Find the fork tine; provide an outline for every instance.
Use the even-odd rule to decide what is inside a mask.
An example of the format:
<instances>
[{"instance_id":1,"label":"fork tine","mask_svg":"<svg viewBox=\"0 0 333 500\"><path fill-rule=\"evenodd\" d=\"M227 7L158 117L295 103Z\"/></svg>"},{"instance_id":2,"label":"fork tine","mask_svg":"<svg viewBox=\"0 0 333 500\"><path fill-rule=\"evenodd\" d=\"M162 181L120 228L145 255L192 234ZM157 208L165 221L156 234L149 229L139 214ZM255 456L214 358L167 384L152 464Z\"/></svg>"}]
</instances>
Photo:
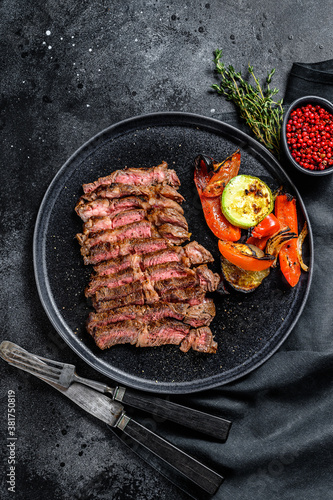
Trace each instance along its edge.
<instances>
[{"instance_id":1,"label":"fork tine","mask_svg":"<svg viewBox=\"0 0 333 500\"><path fill-rule=\"evenodd\" d=\"M59 380L61 373L61 368L62 364L57 362L50 362L51 360L34 355L32 355L24 350L12 348L8 349L4 348L3 347L2 352L5 356L7 361L8 361L16 366L21 369L31 373L36 373L45 377L49 378L49 380L55 381ZM53 363L57 366L52 366Z\"/></svg>"}]
</instances>

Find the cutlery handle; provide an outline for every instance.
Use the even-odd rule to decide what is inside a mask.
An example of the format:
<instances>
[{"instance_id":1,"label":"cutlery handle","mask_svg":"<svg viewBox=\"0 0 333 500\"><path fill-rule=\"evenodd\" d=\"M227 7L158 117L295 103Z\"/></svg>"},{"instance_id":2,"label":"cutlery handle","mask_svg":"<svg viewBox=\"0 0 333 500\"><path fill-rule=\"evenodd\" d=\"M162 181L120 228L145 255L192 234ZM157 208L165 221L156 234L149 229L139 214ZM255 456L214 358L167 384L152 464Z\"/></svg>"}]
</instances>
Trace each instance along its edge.
<instances>
[{"instance_id":1,"label":"cutlery handle","mask_svg":"<svg viewBox=\"0 0 333 500\"><path fill-rule=\"evenodd\" d=\"M223 477L178 448L163 438L154 433L129 417L124 413L117 423L117 427L137 442L148 449L171 466L209 494L213 495L217 490L223 481Z\"/></svg>"},{"instance_id":2,"label":"cutlery handle","mask_svg":"<svg viewBox=\"0 0 333 500\"><path fill-rule=\"evenodd\" d=\"M141 392L121 387L117 387L114 395L114 399L130 406L143 410L152 414L157 417L172 421L187 427L214 437L225 442L227 438L231 426L231 422L223 418L190 408L150 395L142 394Z\"/></svg>"}]
</instances>

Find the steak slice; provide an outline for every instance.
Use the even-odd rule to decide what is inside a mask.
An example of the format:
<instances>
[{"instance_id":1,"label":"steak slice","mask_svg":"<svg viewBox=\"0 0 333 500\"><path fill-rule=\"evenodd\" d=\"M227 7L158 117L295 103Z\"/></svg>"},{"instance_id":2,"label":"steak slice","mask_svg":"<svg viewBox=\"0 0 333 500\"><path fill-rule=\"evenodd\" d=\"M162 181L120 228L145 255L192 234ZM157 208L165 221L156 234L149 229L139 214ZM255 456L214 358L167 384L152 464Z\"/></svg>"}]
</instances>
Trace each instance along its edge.
<instances>
[{"instance_id":1,"label":"steak slice","mask_svg":"<svg viewBox=\"0 0 333 500\"><path fill-rule=\"evenodd\" d=\"M141 328L140 332L138 336L136 346L139 347L155 347L168 344L179 345L187 335L189 333L190 327L179 321L171 319L165 319L145 325L145 328Z\"/></svg>"},{"instance_id":2,"label":"steak slice","mask_svg":"<svg viewBox=\"0 0 333 500\"><path fill-rule=\"evenodd\" d=\"M216 311L213 299L209 298L205 298L200 304L191 306L187 309L185 319L184 317L184 322L191 325L193 327L197 328L201 326L208 326L212 321L216 315Z\"/></svg>"},{"instance_id":3,"label":"steak slice","mask_svg":"<svg viewBox=\"0 0 333 500\"><path fill-rule=\"evenodd\" d=\"M98 301L93 297L93 304L95 309L97 313L105 311L111 311L109 310L120 308L129 305L145 305L145 295L142 289L129 293L121 297L117 297L113 299L109 300L102 301Z\"/></svg>"},{"instance_id":4,"label":"steak slice","mask_svg":"<svg viewBox=\"0 0 333 500\"><path fill-rule=\"evenodd\" d=\"M214 261L212 254L196 241L192 241L183 247L187 257L189 258L192 265L196 265L209 263Z\"/></svg>"},{"instance_id":5,"label":"steak slice","mask_svg":"<svg viewBox=\"0 0 333 500\"><path fill-rule=\"evenodd\" d=\"M180 204L172 199L166 197L158 194L157 195L149 197L148 202L151 208L159 209L173 209L177 211L181 214L184 214L184 211Z\"/></svg>"},{"instance_id":6,"label":"steak slice","mask_svg":"<svg viewBox=\"0 0 333 500\"><path fill-rule=\"evenodd\" d=\"M100 349L104 349L108 348L117 344L126 344L124 343L136 344L139 335L141 330L145 329L145 325L138 321L127 320L122 322L110 324L105 327L97 329L93 334L93 337L97 345Z\"/></svg>"},{"instance_id":7,"label":"steak slice","mask_svg":"<svg viewBox=\"0 0 333 500\"><path fill-rule=\"evenodd\" d=\"M83 221L86 222L93 217L113 216L123 211L136 208L147 210L151 207L149 203L138 197L126 197L128 198L113 199L99 198L89 202L82 199L80 199L75 208L76 212Z\"/></svg>"},{"instance_id":8,"label":"steak slice","mask_svg":"<svg viewBox=\"0 0 333 500\"><path fill-rule=\"evenodd\" d=\"M153 233L153 228L150 222L144 220L116 228L117 229L109 229L87 235L81 233L77 233L76 237L85 252L98 244L107 242L110 243L114 243L128 239L137 238L150 238Z\"/></svg>"},{"instance_id":9,"label":"steak slice","mask_svg":"<svg viewBox=\"0 0 333 500\"><path fill-rule=\"evenodd\" d=\"M166 224L161 225L158 229L159 234L171 244L174 245L180 245L190 238L191 234L186 230L181 227L172 225L174 224L164 223Z\"/></svg>"},{"instance_id":10,"label":"steak slice","mask_svg":"<svg viewBox=\"0 0 333 500\"><path fill-rule=\"evenodd\" d=\"M146 305L145 306L139 305L131 305L97 313L90 312L87 323L87 329L91 335L96 328L102 327L112 323L123 321L136 319L142 322L147 323L160 320L168 317L180 320L184 319L186 311L189 307L188 304L159 303L150 306Z\"/></svg>"},{"instance_id":11,"label":"steak slice","mask_svg":"<svg viewBox=\"0 0 333 500\"><path fill-rule=\"evenodd\" d=\"M144 270L150 267L169 262L181 262L184 266L189 267L191 263L190 262L182 248L183 247L172 247L141 255L133 255L129 254L105 261L99 263L94 266L95 275L101 276L110 274L132 267L139 267Z\"/></svg>"},{"instance_id":12,"label":"steak slice","mask_svg":"<svg viewBox=\"0 0 333 500\"><path fill-rule=\"evenodd\" d=\"M107 286L102 287L97 290L93 299L93 306L97 309L99 302L105 301L109 301L111 300L120 298L132 293L140 291L143 292L143 287L141 281L132 282L127 284L116 287L105 287Z\"/></svg>"},{"instance_id":13,"label":"steak slice","mask_svg":"<svg viewBox=\"0 0 333 500\"><path fill-rule=\"evenodd\" d=\"M185 218L179 211L172 208L167 208L163 209L159 208L151 211L148 216L148 219L158 227L164 224L168 223L172 225L178 226L182 228L186 231L188 231L188 226L187 222Z\"/></svg>"},{"instance_id":14,"label":"steak slice","mask_svg":"<svg viewBox=\"0 0 333 500\"><path fill-rule=\"evenodd\" d=\"M146 276L152 281L157 282L163 280L163 281L168 280L174 278L180 278L195 275L194 271L193 271L186 267L182 264L178 262L168 262L156 265L146 268Z\"/></svg>"},{"instance_id":15,"label":"steak slice","mask_svg":"<svg viewBox=\"0 0 333 500\"><path fill-rule=\"evenodd\" d=\"M105 261L100 262L100 263L95 265L94 268L95 276L104 276L112 274L130 268L136 267L140 267L142 256L136 254L132 255L131 253L126 255L122 256L112 259Z\"/></svg>"},{"instance_id":16,"label":"steak slice","mask_svg":"<svg viewBox=\"0 0 333 500\"><path fill-rule=\"evenodd\" d=\"M201 304L205 297L205 291L198 285L195 286L191 286L187 288L186 287L182 289L180 288L169 289L163 293L163 300L167 302L176 302L187 303L191 305L191 306Z\"/></svg>"},{"instance_id":17,"label":"steak slice","mask_svg":"<svg viewBox=\"0 0 333 500\"><path fill-rule=\"evenodd\" d=\"M212 332L208 326L205 326L200 328L195 329L191 329L188 335L182 342L180 348L183 352L187 352L191 348L196 351L204 353L216 353L217 347L217 343L214 341Z\"/></svg>"},{"instance_id":18,"label":"steak slice","mask_svg":"<svg viewBox=\"0 0 333 500\"><path fill-rule=\"evenodd\" d=\"M114 243L106 242L98 244L91 249L81 248L81 254L84 256L84 265L97 264L102 261L107 260L114 259L120 256L131 254L142 254L168 248L168 243L162 238L142 238L138 239L130 239L120 242Z\"/></svg>"},{"instance_id":19,"label":"steak slice","mask_svg":"<svg viewBox=\"0 0 333 500\"><path fill-rule=\"evenodd\" d=\"M220 282L220 277L217 273L213 273L206 265L201 265L195 269L200 282L200 285L206 290L210 292L215 291L217 288Z\"/></svg>"},{"instance_id":20,"label":"steak slice","mask_svg":"<svg viewBox=\"0 0 333 500\"><path fill-rule=\"evenodd\" d=\"M84 184L83 187L84 193L89 193L101 186L110 185L116 183L131 185L139 185L146 186L158 184L168 184L177 187L181 184L175 171L168 169L168 166L166 162L162 162L160 165L149 168L126 168L122 170L117 170L108 175L109 176L102 177L92 183Z\"/></svg>"},{"instance_id":21,"label":"steak slice","mask_svg":"<svg viewBox=\"0 0 333 500\"><path fill-rule=\"evenodd\" d=\"M187 259L182 250L182 247L173 246L173 247L161 250L147 254L142 256L142 268L146 269L150 267L168 262L182 262L185 266L189 267L191 262Z\"/></svg>"},{"instance_id":22,"label":"steak slice","mask_svg":"<svg viewBox=\"0 0 333 500\"><path fill-rule=\"evenodd\" d=\"M83 233L86 234L94 233L100 231L112 229L132 223L144 220L147 216L147 211L143 209L135 209L131 210L126 210L110 216L94 217L90 218L83 226Z\"/></svg>"},{"instance_id":23,"label":"steak slice","mask_svg":"<svg viewBox=\"0 0 333 500\"><path fill-rule=\"evenodd\" d=\"M131 283L135 281L144 281L145 277L140 268L132 268L128 269L125 269L116 273L111 275L101 276L93 276L88 286L85 290L85 296L89 297L95 294L100 288L104 287L111 288L115 288Z\"/></svg>"},{"instance_id":24,"label":"steak slice","mask_svg":"<svg viewBox=\"0 0 333 500\"><path fill-rule=\"evenodd\" d=\"M132 196L148 198L158 195L165 197L180 203L184 202L184 197L173 187L169 185L160 184L149 186L140 186L121 184L112 184L107 186L102 186L91 192L83 195L81 199L88 201L92 201L98 198L105 198L112 199Z\"/></svg>"}]
</instances>

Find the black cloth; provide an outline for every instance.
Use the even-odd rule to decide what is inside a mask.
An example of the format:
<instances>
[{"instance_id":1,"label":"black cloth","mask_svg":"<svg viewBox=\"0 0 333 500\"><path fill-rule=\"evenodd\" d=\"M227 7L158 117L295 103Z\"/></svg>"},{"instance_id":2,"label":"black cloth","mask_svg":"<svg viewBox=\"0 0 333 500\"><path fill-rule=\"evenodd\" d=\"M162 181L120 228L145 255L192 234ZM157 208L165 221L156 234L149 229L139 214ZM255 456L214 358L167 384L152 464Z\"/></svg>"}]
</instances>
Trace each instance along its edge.
<instances>
[{"instance_id":1,"label":"black cloth","mask_svg":"<svg viewBox=\"0 0 333 500\"><path fill-rule=\"evenodd\" d=\"M285 104L289 104L296 99L297 99L306 95L313 95L322 97L332 101L333 94L332 90L333 80L333 59L311 64L296 62L292 65L287 84L284 102Z\"/></svg>"},{"instance_id":2,"label":"black cloth","mask_svg":"<svg viewBox=\"0 0 333 500\"><path fill-rule=\"evenodd\" d=\"M204 461L224 476L225 481L213 498L219 500L264 500L271 498L282 500L300 499L305 500L328 500L333 498L332 460L333 446L332 423L333 403L333 285L333 220L332 216L333 176L314 178L288 169L288 173L299 190L307 209L314 236L314 271L311 289L306 305L298 322L282 347L263 365L245 377L235 382L205 392L172 399L183 404L220 415L233 421L228 441L224 444L199 436L194 437L193 433L184 434L184 430L164 423L157 430L176 445ZM302 95L320 95L333 100L333 77L332 73L333 61L312 65L294 65L290 76L285 98L289 102ZM186 488L186 484L174 475L166 473L178 484ZM194 497L202 498L198 491L187 489Z\"/></svg>"}]
</instances>

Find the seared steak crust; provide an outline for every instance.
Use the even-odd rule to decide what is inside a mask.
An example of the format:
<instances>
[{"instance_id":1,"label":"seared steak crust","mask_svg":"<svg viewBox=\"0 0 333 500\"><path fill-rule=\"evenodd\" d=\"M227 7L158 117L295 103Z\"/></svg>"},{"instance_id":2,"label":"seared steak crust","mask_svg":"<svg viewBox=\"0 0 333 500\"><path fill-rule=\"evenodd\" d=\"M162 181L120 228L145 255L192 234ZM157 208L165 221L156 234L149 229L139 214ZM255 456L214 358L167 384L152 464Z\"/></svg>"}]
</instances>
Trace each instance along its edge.
<instances>
[{"instance_id":1,"label":"seared steak crust","mask_svg":"<svg viewBox=\"0 0 333 500\"><path fill-rule=\"evenodd\" d=\"M212 299L206 297L206 293L215 291L219 283L219 276L211 271L206 265L214 260L211 253L195 241L182 245L191 237L181 204L184 200L178 189L180 183L175 171L168 169L167 163L163 162L158 166L150 168L124 168L83 186L84 192L74 209L83 222L82 233L76 234L85 265L94 265L90 281L84 292L94 307L87 320L87 330L101 350L119 344L130 344L140 347L155 347L167 344L179 345L183 353L191 349L205 353L215 353L217 346L209 326L215 315L215 307Z\"/></svg>"}]
</instances>

